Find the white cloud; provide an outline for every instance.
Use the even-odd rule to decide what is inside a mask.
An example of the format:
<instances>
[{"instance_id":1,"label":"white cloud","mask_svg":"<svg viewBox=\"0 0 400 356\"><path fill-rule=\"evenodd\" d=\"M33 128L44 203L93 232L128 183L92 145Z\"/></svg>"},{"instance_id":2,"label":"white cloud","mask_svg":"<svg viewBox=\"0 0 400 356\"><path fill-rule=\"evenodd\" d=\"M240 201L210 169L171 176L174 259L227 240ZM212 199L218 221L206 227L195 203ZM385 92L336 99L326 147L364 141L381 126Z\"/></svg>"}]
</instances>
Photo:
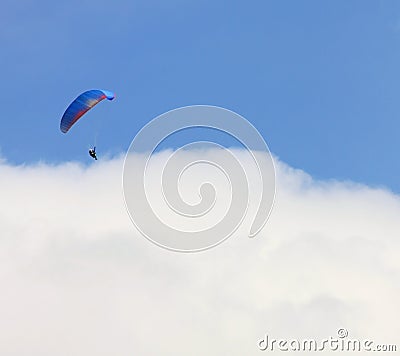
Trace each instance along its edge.
<instances>
[{"instance_id":1,"label":"white cloud","mask_svg":"<svg viewBox=\"0 0 400 356\"><path fill-rule=\"evenodd\" d=\"M258 355L257 342L266 332L272 337L299 338L303 337L320 339L335 335L339 327L348 328L351 337L368 338L383 343L400 343L398 328L400 289L399 239L400 235L400 197L388 191L350 183L315 181L305 173L277 162L277 192L275 208L262 233L253 239L246 238L252 219L247 219L235 235L216 248L197 254L179 254L162 249L150 243L136 232L125 210L121 188L122 158L110 161L100 161L89 167L71 163L58 166L39 165L16 167L0 162L0 330L0 355ZM155 158L162 162L162 153Z\"/></svg>"}]
</instances>

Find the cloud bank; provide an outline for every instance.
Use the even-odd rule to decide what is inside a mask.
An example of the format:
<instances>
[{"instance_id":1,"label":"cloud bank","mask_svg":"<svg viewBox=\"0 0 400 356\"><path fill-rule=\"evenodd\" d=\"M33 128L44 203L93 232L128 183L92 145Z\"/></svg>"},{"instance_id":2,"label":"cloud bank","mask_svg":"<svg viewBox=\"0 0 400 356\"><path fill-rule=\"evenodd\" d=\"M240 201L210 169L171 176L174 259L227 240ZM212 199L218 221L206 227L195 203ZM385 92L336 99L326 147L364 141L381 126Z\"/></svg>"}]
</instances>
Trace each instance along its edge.
<instances>
[{"instance_id":1,"label":"cloud bank","mask_svg":"<svg viewBox=\"0 0 400 356\"><path fill-rule=\"evenodd\" d=\"M321 339L336 335L339 327L347 328L350 337L400 345L398 322L400 311L400 261L399 256L400 218L400 197L387 190L348 182L316 181L304 172L291 168L276 159L277 185L275 207L265 228L253 240L247 237L251 219L247 218L232 237L217 247L197 254L182 254L162 249L150 243L138 233L129 218L124 205L121 180L123 159L117 158L87 166L71 163L55 166L45 164L14 166L0 162L0 316L0 355L260 355L257 343L266 333L275 338L310 338ZM196 201L190 176L182 188L189 199ZM154 170L162 166L166 156L162 151L154 157ZM204 168L203 174L212 177L214 173Z\"/></svg>"}]
</instances>

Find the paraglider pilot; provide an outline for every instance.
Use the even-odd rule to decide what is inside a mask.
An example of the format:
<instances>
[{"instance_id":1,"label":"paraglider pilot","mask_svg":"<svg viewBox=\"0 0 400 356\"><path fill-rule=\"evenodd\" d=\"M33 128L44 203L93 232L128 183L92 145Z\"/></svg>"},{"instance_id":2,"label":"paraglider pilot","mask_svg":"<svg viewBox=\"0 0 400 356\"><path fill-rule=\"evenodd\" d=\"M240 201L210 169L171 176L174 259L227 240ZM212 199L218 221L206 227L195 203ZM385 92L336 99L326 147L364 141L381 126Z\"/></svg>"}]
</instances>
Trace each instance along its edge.
<instances>
[{"instance_id":1,"label":"paraglider pilot","mask_svg":"<svg viewBox=\"0 0 400 356\"><path fill-rule=\"evenodd\" d=\"M96 147L92 148L94 149L89 149L89 155L96 160L97 160L96 151Z\"/></svg>"}]
</instances>

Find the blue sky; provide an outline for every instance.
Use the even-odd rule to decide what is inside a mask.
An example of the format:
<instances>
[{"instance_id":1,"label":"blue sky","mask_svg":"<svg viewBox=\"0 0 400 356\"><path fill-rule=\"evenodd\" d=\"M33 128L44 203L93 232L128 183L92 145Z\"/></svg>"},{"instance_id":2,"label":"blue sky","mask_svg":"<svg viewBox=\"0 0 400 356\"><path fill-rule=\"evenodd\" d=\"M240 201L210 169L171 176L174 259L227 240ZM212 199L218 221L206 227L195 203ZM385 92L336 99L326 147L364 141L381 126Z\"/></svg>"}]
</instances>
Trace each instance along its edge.
<instances>
[{"instance_id":1,"label":"blue sky","mask_svg":"<svg viewBox=\"0 0 400 356\"><path fill-rule=\"evenodd\" d=\"M272 152L291 166L303 169L317 178L349 180L388 187L400 193L399 139L400 89L400 3L396 1L255 1L251 2L197 1L71 1L64 3L49 1L6 1L0 10L0 73L2 78L0 147L2 156L13 163L58 162L69 160L88 161L87 148L93 141L93 129L98 133L98 147L104 152L116 154L127 149L132 138L144 124L159 114L177 107L195 104L219 105L235 111L247 118L257 127L268 143ZM67 104L82 91L96 87L114 90L117 95L116 102L100 104L77 129L64 136L59 130L59 120Z\"/></svg>"},{"instance_id":2,"label":"blue sky","mask_svg":"<svg viewBox=\"0 0 400 356\"><path fill-rule=\"evenodd\" d=\"M2 0L0 7L0 67L1 89L0 170L0 355L185 355L195 352L210 355L260 355L257 342L266 335L278 340L322 340L337 336L338 327L349 330L349 340L371 340L375 344L400 345L398 327L400 263L400 207L399 124L400 2L356 0L307 1L135 0L72 0L66 1ZM249 205L234 235L219 246L202 253L176 254L149 243L134 225L155 222L148 213L129 219L122 191L123 155L136 133L154 117L175 108L194 104L220 105L242 115L258 128L276 157L276 198L272 215L258 236L248 239L262 189L258 170L252 158L240 160L250 189L233 190L235 180L214 165L219 159L205 160L202 151L194 152L189 162L202 163L190 169L184 156L178 182L162 178L170 152L154 154L145 180L146 200L134 194L132 198L149 204L162 223L180 231L200 231L224 220L237 201ZM94 88L114 90L117 100L99 104L66 135L59 131L60 118L68 104L82 91ZM183 202L195 206L205 197L203 184L211 182L216 191L215 205L197 220L175 206L164 188L174 187ZM165 143L175 147L185 141L216 137L216 131L188 130ZM98 161L93 161L86 152L97 131ZM134 193L127 179L124 194ZM154 236L165 231L154 223ZM349 180L372 186L353 184Z\"/></svg>"}]
</instances>

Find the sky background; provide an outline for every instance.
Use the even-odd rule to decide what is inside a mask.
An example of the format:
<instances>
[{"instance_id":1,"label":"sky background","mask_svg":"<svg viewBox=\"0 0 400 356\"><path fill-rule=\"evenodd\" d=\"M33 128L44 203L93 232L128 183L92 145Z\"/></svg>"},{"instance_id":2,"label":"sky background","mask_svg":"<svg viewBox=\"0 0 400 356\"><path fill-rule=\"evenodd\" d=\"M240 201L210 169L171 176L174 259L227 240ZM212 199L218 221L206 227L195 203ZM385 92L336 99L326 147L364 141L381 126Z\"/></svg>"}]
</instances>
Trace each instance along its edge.
<instances>
[{"instance_id":1,"label":"sky background","mask_svg":"<svg viewBox=\"0 0 400 356\"><path fill-rule=\"evenodd\" d=\"M400 275L400 180L399 151L400 1L244 1L118 0L24 1L2 0L0 8L0 107L0 356L216 355L261 355L256 343L267 334L272 338L323 340L337 335L338 328L346 328L351 339L370 340L377 344L396 344L399 355ZM193 104L217 105L233 110L248 119L265 138L276 160L276 201L267 224L254 239L247 238L261 193L260 177L251 160L242 164L249 183L248 212L233 236L215 248L199 253L174 253L150 243L134 228L126 210L122 189L123 156L136 133L153 118L169 110ZM217 192L216 214L229 208L232 199L225 175L215 173L215 166L207 165L201 169L187 169L178 188L184 200L194 204L199 201L199 183L209 182L224 188ZM82 91L94 88L114 90L117 100L99 104L66 135L59 131L59 121L67 105ZM149 175L148 190L155 194L153 207L163 222L174 224L156 173ZM177 147L184 142L214 135L211 131L193 131L167 141L165 147ZM152 155L153 172L162 172L171 149ZM219 150L182 152L193 161L220 154ZM86 150L94 143L96 134L100 160L93 162ZM222 141L232 144L224 135Z\"/></svg>"},{"instance_id":2,"label":"sky background","mask_svg":"<svg viewBox=\"0 0 400 356\"><path fill-rule=\"evenodd\" d=\"M12 164L39 162L58 163L73 160L88 162L87 148L96 141L100 155L113 156L125 151L140 128L154 117L174 108L194 104L206 104L222 106L237 112L253 123L264 137L273 153L291 166L303 169L316 178L350 180L400 191L400 167L398 162L400 122L399 118L400 106L400 4L396 1L254 1L250 2L196 1L71 1L64 3L49 1L2 1L0 15L0 74L3 85L0 90L1 118L0 143L1 155ZM114 90L117 96L115 102L102 104L66 136L59 131L59 121L66 106L81 92L94 87Z\"/></svg>"}]
</instances>

